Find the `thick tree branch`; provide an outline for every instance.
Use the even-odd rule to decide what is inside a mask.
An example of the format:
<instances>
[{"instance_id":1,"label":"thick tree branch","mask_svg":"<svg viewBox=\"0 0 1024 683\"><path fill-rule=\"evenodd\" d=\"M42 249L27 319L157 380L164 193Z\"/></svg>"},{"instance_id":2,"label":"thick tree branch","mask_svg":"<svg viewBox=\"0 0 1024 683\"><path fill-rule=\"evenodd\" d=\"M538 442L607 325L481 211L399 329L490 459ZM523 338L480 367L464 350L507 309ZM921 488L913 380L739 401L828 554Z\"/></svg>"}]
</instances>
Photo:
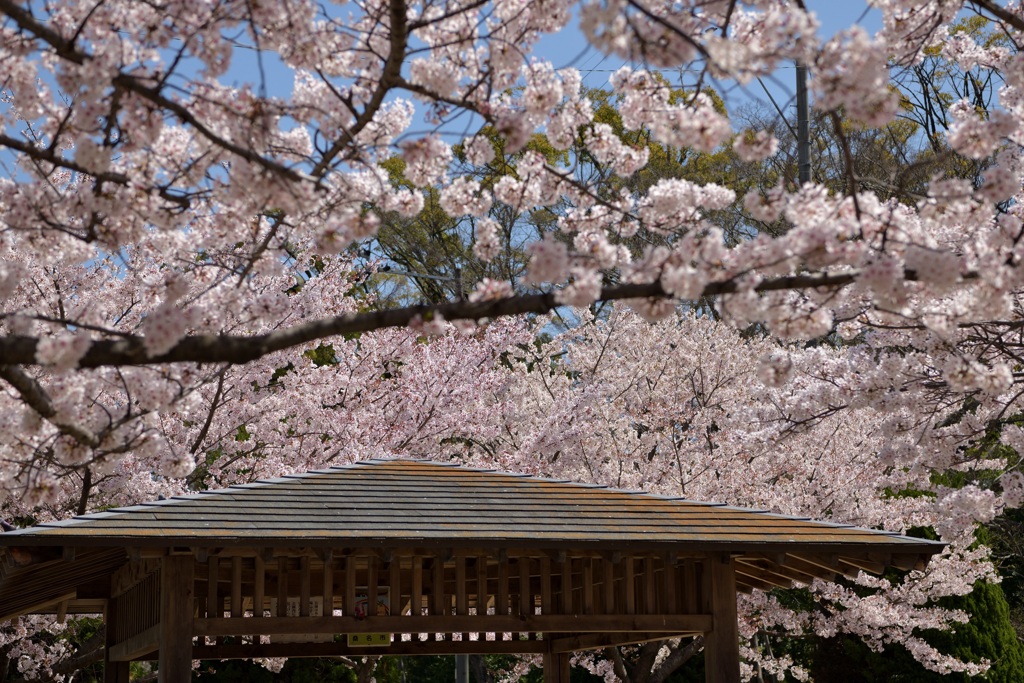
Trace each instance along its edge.
<instances>
[{"instance_id":1,"label":"thick tree branch","mask_svg":"<svg viewBox=\"0 0 1024 683\"><path fill-rule=\"evenodd\" d=\"M969 0L970 3L980 10L986 11L1000 20L1021 31L1024 31L1024 17L1013 13L998 5L990 0Z\"/></svg>"},{"instance_id":2,"label":"thick tree branch","mask_svg":"<svg viewBox=\"0 0 1024 683\"><path fill-rule=\"evenodd\" d=\"M405 327L418 320L431 320L438 316L446 320L477 320L524 314L547 314L560 306L554 292L478 302L462 301L438 305L424 305L362 313L351 313L314 321L260 335L198 335L186 337L165 354L150 358L145 349L142 337L130 336L117 340L96 340L80 360L79 367L130 366L188 362L244 364L269 354L334 336L362 333L384 328ZM856 269L845 272L786 276L763 281L753 289L757 292L843 287L853 283L860 274ZM23 336L0 337L0 358L11 365L36 365L36 338ZM658 283L626 284L603 288L599 301L671 297ZM710 297L739 292L740 288L734 280L706 284L701 296ZM916 280L915 272L906 271L905 279ZM977 274L966 274L964 280L977 279Z\"/></svg>"},{"instance_id":3,"label":"thick tree branch","mask_svg":"<svg viewBox=\"0 0 1024 683\"><path fill-rule=\"evenodd\" d=\"M620 651L618 647L609 647L605 649L605 656L613 662L613 668L615 673L622 683L632 683L630 676L625 667L625 664Z\"/></svg>"},{"instance_id":4,"label":"thick tree branch","mask_svg":"<svg viewBox=\"0 0 1024 683\"><path fill-rule=\"evenodd\" d=\"M56 411L49 396L41 385L19 367L12 365L0 365L0 377L13 387L25 402L29 406L42 417L55 426L60 432L73 438L81 444L96 449L100 444L99 438L87 429L77 424L59 419ZM0 350L0 358L7 356Z\"/></svg>"},{"instance_id":5,"label":"thick tree branch","mask_svg":"<svg viewBox=\"0 0 1024 683\"><path fill-rule=\"evenodd\" d=\"M649 683L663 683L668 677L682 666L686 662L703 649L704 645L704 636L697 636L690 641L685 647L674 647L655 672L653 672Z\"/></svg>"}]
</instances>

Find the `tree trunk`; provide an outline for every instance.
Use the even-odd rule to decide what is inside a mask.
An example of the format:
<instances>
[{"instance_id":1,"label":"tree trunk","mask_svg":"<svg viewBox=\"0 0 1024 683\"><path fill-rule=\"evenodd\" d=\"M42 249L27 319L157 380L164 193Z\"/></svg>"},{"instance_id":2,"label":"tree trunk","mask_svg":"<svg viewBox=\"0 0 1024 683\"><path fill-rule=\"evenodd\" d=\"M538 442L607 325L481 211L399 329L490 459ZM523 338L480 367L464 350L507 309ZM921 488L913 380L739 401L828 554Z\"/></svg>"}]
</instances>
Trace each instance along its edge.
<instances>
[{"instance_id":1,"label":"tree trunk","mask_svg":"<svg viewBox=\"0 0 1024 683\"><path fill-rule=\"evenodd\" d=\"M368 657L364 657L357 668L357 683L370 683L376 668L380 656L370 656Z\"/></svg>"},{"instance_id":2,"label":"tree trunk","mask_svg":"<svg viewBox=\"0 0 1024 683\"><path fill-rule=\"evenodd\" d=\"M483 655L471 655L469 660L472 680L476 683L494 683L494 679L487 667Z\"/></svg>"},{"instance_id":3,"label":"tree trunk","mask_svg":"<svg viewBox=\"0 0 1024 683\"><path fill-rule=\"evenodd\" d=\"M670 654L661 663L657 670L653 672L648 683L662 683L670 676L679 669L696 654L702 650L704 645L704 640L703 636L697 636L683 647L681 642L671 649Z\"/></svg>"}]
</instances>

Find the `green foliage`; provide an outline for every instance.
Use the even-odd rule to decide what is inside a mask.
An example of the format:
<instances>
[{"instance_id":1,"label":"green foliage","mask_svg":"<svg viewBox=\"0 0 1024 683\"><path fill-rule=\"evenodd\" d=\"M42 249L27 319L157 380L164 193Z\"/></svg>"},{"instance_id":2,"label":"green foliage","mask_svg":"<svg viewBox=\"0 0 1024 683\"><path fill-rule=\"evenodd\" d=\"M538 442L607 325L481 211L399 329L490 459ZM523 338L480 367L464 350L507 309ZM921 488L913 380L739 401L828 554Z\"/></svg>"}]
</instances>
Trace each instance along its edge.
<instances>
[{"instance_id":1,"label":"green foliage","mask_svg":"<svg viewBox=\"0 0 1024 683\"><path fill-rule=\"evenodd\" d=\"M1008 605L999 584L979 582L968 596L943 598L938 604L943 607L964 610L971 615L970 621L949 632L931 631L920 634L924 639L940 651L967 662L992 661L992 667L981 680L1003 683L1024 681L1024 650L1010 624ZM814 655L810 667L815 680L843 683L882 683L892 681L911 683L968 683L979 680L962 673L940 674L924 669L902 645L890 645L881 652L872 651L861 640L848 636L816 640Z\"/></svg>"},{"instance_id":2,"label":"green foliage","mask_svg":"<svg viewBox=\"0 0 1024 683\"><path fill-rule=\"evenodd\" d=\"M938 601L937 606L966 612L971 620L950 631L929 630L917 634L940 652L967 662L991 661L992 667L981 680L1005 683L1024 680L1024 648L1018 640L1010 620L1009 606L999 585L979 581L969 595L947 597ZM968 683L975 679L962 673L940 674L925 669L902 644L890 644L881 651L874 651L859 638L845 634L830 638L811 637L773 641L776 653L784 652L809 669L815 681L842 683L880 683L894 681L909 683ZM810 594L804 590L775 591L780 601L798 609L809 608Z\"/></svg>"},{"instance_id":3,"label":"green foliage","mask_svg":"<svg viewBox=\"0 0 1024 683\"><path fill-rule=\"evenodd\" d=\"M329 659L289 659L280 672L275 674L264 667L250 660L234 660L201 662L198 670L193 675L193 681L205 681L220 683L355 683L357 679L356 673L344 663Z\"/></svg>"},{"instance_id":4,"label":"green foliage","mask_svg":"<svg viewBox=\"0 0 1024 683\"><path fill-rule=\"evenodd\" d=\"M315 348L304 351L303 356L313 362L314 366L319 367L337 365L338 362L335 354L335 350L333 345L329 343L322 343Z\"/></svg>"}]
</instances>

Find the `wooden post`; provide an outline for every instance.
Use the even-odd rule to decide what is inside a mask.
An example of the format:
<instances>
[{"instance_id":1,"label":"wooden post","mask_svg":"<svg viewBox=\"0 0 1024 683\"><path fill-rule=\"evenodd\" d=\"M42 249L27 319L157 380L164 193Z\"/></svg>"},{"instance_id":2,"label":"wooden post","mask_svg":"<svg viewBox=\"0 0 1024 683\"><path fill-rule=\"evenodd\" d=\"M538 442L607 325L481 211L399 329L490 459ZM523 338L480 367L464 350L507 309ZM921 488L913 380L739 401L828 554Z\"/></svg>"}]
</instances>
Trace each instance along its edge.
<instances>
[{"instance_id":1,"label":"wooden post","mask_svg":"<svg viewBox=\"0 0 1024 683\"><path fill-rule=\"evenodd\" d=\"M129 683L129 675L130 663L126 661L115 662L109 659L111 648L116 644L118 632L117 619L117 598L109 598L106 603L105 618L104 679L102 683Z\"/></svg>"},{"instance_id":2,"label":"wooden post","mask_svg":"<svg viewBox=\"0 0 1024 683\"><path fill-rule=\"evenodd\" d=\"M254 560L254 577L253 600L253 616L263 618L264 614L265 590L265 562L262 556L258 554Z\"/></svg>"},{"instance_id":3,"label":"wooden post","mask_svg":"<svg viewBox=\"0 0 1024 683\"><path fill-rule=\"evenodd\" d=\"M410 604L410 616L421 616L423 611L422 609L423 583L423 558L417 555L413 557L412 574L412 580Z\"/></svg>"},{"instance_id":4,"label":"wooden post","mask_svg":"<svg viewBox=\"0 0 1024 683\"><path fill-rule=\"evenodd\" d=\"M712 631L705 635L705 662L707 683L740 683L739 660L739 644L736 597L735 561L727 554L716 554L709 558L705 565L710 574L710 597L712 616Z\"/></svg>"},{"instance_id":5,"label":"wooden post","mask_svg":"<svg viewBox=\"0 0 1024 683\"><path fill-rule=\"evenodd\" d=\"M570 653L546 653L543 657L543 683L569 683Z\"/></svg>"},{"instance_id":6,"label":"wooden post","mask_svg":"<svg viewBox=\"0 0 1024 683\"><path fill-rule=\"evenodd\" d=\"M192 555L170 555L163 558L161 574L161 600L159 648L159 683L186 683L191 680L192 664L193 603L195 590L194 579L194 560Z\"/></svg>"},{"instance_id":7,"label":"wooden post","mask_svg":"<svg viewBox=\"0 0 1024 683\"><path fill-rule=\"evenodd\" d=\"M333 551L329 549L324 552L323 559L323 571L322 592L323 608L322 615L329 617L334 616L334 586L333 563Z\"/></svg>"}]
</instances>

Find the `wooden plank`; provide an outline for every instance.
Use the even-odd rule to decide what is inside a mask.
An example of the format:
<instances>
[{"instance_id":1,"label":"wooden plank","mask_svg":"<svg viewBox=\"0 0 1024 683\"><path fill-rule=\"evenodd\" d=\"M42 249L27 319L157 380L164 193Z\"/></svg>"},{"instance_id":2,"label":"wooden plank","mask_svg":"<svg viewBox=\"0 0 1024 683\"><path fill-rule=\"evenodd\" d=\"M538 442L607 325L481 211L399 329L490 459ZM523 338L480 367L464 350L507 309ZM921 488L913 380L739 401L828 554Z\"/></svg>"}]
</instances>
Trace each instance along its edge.
<instances>
[{"instance_id":1,"label":"wooden plank","mask_svg":"<svg viewBox=\"0 0 1024 683\"><path fill-rule=\"evenodd\" d=\"M616 609L615 594L615 563L611 557L606 557L602 559L603 573L603 588L604 595L603 614L614 614Z\"/></svg>"},{"instance_id":2,"label":"wooden plank","mask_svg":"<svg viewBox=\"0 0 1024 683\"><path fill-rule=\"evenodd\" d=\"M573 561L571 556L565 552L560 559L561 609L562 614L573 614Z\"/></svg>"},{"instance_id":3,"label":"wooden plank","mask_svg":"<svg viewBox=\"0 0 1024 683\"><path fill-rule=\"evenodd\" d=\"M777 585L765 582L755 576L747 575L741 570L737 568L736 576L738 591L748 593L752 589L756 589L767 592L777 589Z\"/></svg>"},{"instance_id":4,"label":"wooden plank","mask_svg":"<svg viewBox=\"0 0 1024 683\"><path fill-rule=\"evenodd\" d=\"M223 606L219 599L219 558L211 555L208 559L206 613L208 618L215 618L223 616Z\"/></svg>"},{"instance_id":5,"label":"wooden plank","mask_svg":"<svg viewBox=\"0 0 1024 683\"><path fill-rule=\"evenodd\" d=\"M541 613L547 615L554 613L551 566L551 558L543 555L540 559L540 578L541 600Z\"/></svg>"},{"instance_id":6,"label":"wooden plank","mask_svg":"<svg viewBox=\"0 0 1024 683\"><path fill-rule=\"evenodd\" d=\"M333 554L331 550L327 550L324 554L323 561L322 591L323 605L323 615L332 617L334 608L334 569Z\"/></svg>"},{"instance_id":7,"label":"wooden plank","mask_svg":"<svg viewBox=\"0 0 1024 683\"><path fill-rule=\"evenodd\" d=\"M348 555L345 559L345 566L344 581L345 589L343 605L343 612L346 616L353 617L356 615L355 605L356 601L355 595L356 593L356 557L353 555Z\"/></svg>"},{"instance_id":8,"label":"wooden plank","mask_svg":"<svg viewBox=\"0 0 1024 683\"><path fill-rule=\"evenodd\" d=\"M289 593L288 566L288 558L282 555L278 560L277 595L277 604L276 617L287 617L287 600Z\"/></svg>"},{"instance_id":9,"label":"wooden plank","mask_svg":"<svg viewBox=\"0 0 1024 683\"><path fill-rule=\"evenodd\" d=\"M642 580L644 585L644 605L643 609L644 613L654 613L658 612L656 603L657 599L657 586L655 566L655 561L653 556L646 556L643 561L643 576Z\"/></svg>"},{"instance_id":10,"label":"wooden plank","mask_svg":"<svg viewBox=\"0 0 1024 683\"><path fill-rule=\"evenodd\" d=\"M468 610L467 571L467 558L463 556L456 557L455 590L456 615L468 615Z\"/></svg>"},{"instance_id":11,"label":"wooden plank","mask_svg":"<svg viewBox=\"0 0 1024 683\"><path fill-rule=\"evenodd\" d=\"M265 588L265 562L261 555L257 555L254 559L254 578L253 601L253 616L261 618L264 616Z\"/></svg>"},{"instance_id":12,"label":"wooden plank","mask_svg":"<svg viewBox=\"0 0 1024 683\"><path fill-rule=\"evenodd\" d=\"M841 571L844 565L855 570L859 570L876 575L880 575L884 572L886 565L882 562L873 561L863 557L844 556L840 556L839 560Z\"/></svg>"},{"instance_id":13,"label":"wooden plank","mask_svg":"<svg viewBox=\"0 0 1024 683\"><path fill-rule=\"evenodd\" d=\"M414 640L405 641L395 640L389 647L371 648L348 647L345 643L307 643L227 644L216 646L196 646L192 655L197 659L244 659L266 657L298 658L313 657L336 658L340 656L381 655L436 655L475 654L542 654L548 651L549 645L546 641L500 640L450 641Z\"/></svg>"},{"instance_id":14,"label":"wooden plank","mask_svg":"<svg viewBox=\"0 0 1024 683\"><path fill-rule=\"evenodd\" d=\"M518 566L519 579L518 583L519 607L519 614L523 616L528 616L534 613L535 600L531 585L531 558L525 557L519 557L517 562Z\"/></svg>"},{"instance_id":15,"label":"wooden plank","mask_svg":"<svg viewBox=\"0 0 1024 683\"><path fill-rule=\"evenodd\" d=\"M583 614L594 614L594 595L593 558L586 558L582 560L583 586L582 584L583 610Z\"/></svg>"},{"instance_id":16,"label":"wooden plank","mask_svg":"<svg viewBox=\"0 0 1024 683\"><path fill-rule=\"evenodd\" d=\"M627 557L623 559L624 567L624 584L625 612L628 614L636 614L637 610L636 601L636 591L635 562L633 557Z\"/></svg>"},{"instance_id":17,"label":"wooden plank","mask_svg":"<svg viewBox=\"0 0 1024 683\"><path fill-rule=\"evenodd\" d=\"M676 597L676 587L677 583L676 570L676 558L670 554L663 555L663 576L662 587L663 595L662 604L659 611L669 613L676 612L679 608Z\"/></svg>"},{"instance_id":18,"label":"wooden plank","mask_svg":"<svg viewBox=\"0 0 1024 683\"><path fill-rule=\"evenodd\" d=\"M369 555L367 558L367 616L377 616L377 611L378 598L379 566L378 559L376 555Z\"/></svg>"},{"instance_id":19,"label":"wooden plank","mask_svg":"<svg viewBox=\"0 0 1024 683\"><path fill-rule=\"evenodd\" d=\"M241 618L243 615L242 590L242 558L237 556L232 559L231 599L230 613L233 618Z\"/></svg>"},{"instance_id":20,"label":"wooden plank","mask_svg":"<svg viewBox=\"0 0 1024 683\"><path fill-rule=\"evenodd\" d=\"M682 571L680 572L682 601L681 599L681 610L685 613L695 613L700 611L700 604L698 598L698 586L694 560L690 558L685 558L682 563Z\"/></svg>"},{"instance_id":21,"label":"wooden plank","mask_svg":"<svg viewBox=\"0 0 1024 683\"><path fill-rule=\"evenodd\" d=\"M299 615L307 618L310 614L311 580L310 571L310 557L304 556L299 558L300 580L299 603Z\"/></svg>"},{"instance_id":22,"label":"wooden plank","mask_svg":"<svg viewBox=\"0 0 1024 683\"><path fill-rule=\"evenodd\" d=\"M259 621L248 619L235 620L230 618L212 619L199 618L195 620L195 635L214 636L246 635L254 632L268 635L302 633L429 633L476 632L592 633L656 632L703 633L712 629L711 615L532 615L524 617L519 615L465 616L447 614L422 616L414 619L406 616L371 616L364 619L354 619L350 617L268 617Z\"/></svg>"},{"instance_id":23,"label":"wooden plank","mask_svg":"<svg viewBox=\"0 0 1024 683\"><path fill-rule=\"evenodd\" d=\"M391 614L399 615L404 613L404 607L403 598L401 558L398 556L394 556L389 564L389 609Z\"/></svg>"},{"instance_id":24,"label":"wooden plank","mask_svg":"<svg viewBox=\"0 0 1024 683\"><path fill-rule=\"evenodd\" d=\"M444 582L444 564L443 559L439 556L433 557L432 572L431 616L442 616L447 614L451 610L446 604L446 600Z\"/></svg>"},{"instance_id":25,"label":"wooden plank","mask_svg":"<svg viewBox=\"0 0 1024 683\"><path fill-rule=\"evenodd\" d=\"M793 582L809 585L816 577L793 567L776 564L763 559L751 558L737 558L737 570L754 569L771 577L772 582L781 582L784 587L790 587ZM758 576L763 576L759 572Z\"/></svg>"},{"instance_id":26,"label":"wooden plank","mask_svg":"<svg viewBox=\"0 0 1024 683\"><path fill-rule=\"evenodd\" d=\"M736 580L734 562L727 554L718 554L709 561L712 617L713 621L712 630L705 635L705 663L707 683L740 683L739 636L738 630L736 596Z\"/></svg>"},{"instance_id":27,"label":"wooden plank","mask_svg":"<svg viewBox=\"0 0 1024 683\"><path fill-rule=\"evenodd\" d=\"M411 603L410 615L418 617L422 615L423 592L423 558L417 555L412 558L412 580L410 605Z\"/></svg>"},{"instance_id":28,"label":"wooden plank","mask_svg":"<svg viewBox=\"0 0 1024 683\"><path fill-rule=\"evenodd\" d=\"M193 555L169 555L163 559L161 574L161 621L159 637L159 683L186 683L191 680L192 668L193 605L195 596L194 565ZM240 622L246 620L226 620Z\"/></svg>"},{"instance_id":29,"label":"wooden plank","mask_svg":"<svg viewBox=\"0 0 1024 683\"><path fill-rule=\"evenodd\" d=\"M498 582L496 598L496 615L501 616L506 616L509 611L509 561L507 557L499 557L498 570Z\"/></svg>"},{"instance_id":30,"label":"wooden plank","mask_svg":"<svg viewBox=\"0 0 1024 683\"><path fill-rule=\"evenodd\" d=\"M476 558L476 613L479 615L486 615L488 610L489 601L488 582L488 559L486 555L481 555Z\"/></svg>"}]
</instances>

